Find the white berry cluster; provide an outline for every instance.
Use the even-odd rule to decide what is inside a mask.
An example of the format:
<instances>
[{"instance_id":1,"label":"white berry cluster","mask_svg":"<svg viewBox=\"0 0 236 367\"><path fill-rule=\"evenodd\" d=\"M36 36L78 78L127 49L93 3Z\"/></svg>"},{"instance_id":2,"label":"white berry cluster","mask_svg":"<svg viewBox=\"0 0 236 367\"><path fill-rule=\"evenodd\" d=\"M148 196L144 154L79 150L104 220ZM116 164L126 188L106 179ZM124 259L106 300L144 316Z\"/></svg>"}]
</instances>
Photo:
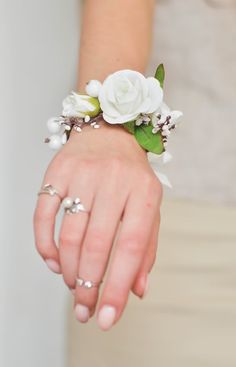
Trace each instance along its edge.
<instances>
[{"instance_id":1,"label":"white berry cluster","mask_svg":"<svg viewBox=\"0 0 236 367\"><path fill-rule=\"evenodd\" d=\"M180 111L176 111L178 110L171 111L169 107L163 102L160 108L160 111L155 114L152 115L152 119L151 120L153 127L152 131L154 134L160 131L162 138L164 147L166 147L167 143L167 139L169 136L171 132L171 130L175 129L177 123L182 116L184 114Z\"/></svg>"},{"instance_id":2,"label":"white berry cluster","mask_svg":"<svg viewBox=\"0 0 236 367\"><path fill-rule=\"evenodd\" d=\"M151 123L153 127L152 132L155 135L158 131L161 134L164 147L168 146L167 145L167 139L173 129L175 128L178 121L182 115L183 115L181 111L171 111L169 107L163 102L160 107L157 111L151 114L140 114L136 120L135 122L136 126L144 125L148 125Z\"/></svg>"},{"instance_id":3,"label":"white berry cluster","mask_svg":"<svg viewBox=\"0 0 236 367\"><path fill-rule=\"evenodd\" d=\"M63 100L63 109L61 117L52 117L47 121L47 125L48 131L53 134L48 138L45 139L45 141L51 149L56 150L60 149L62 145L63 145L67 142L69 133L73 127L77 132L81 132L84 124L88 124L94 128L99 128L100 126L97 121L99 116L100 109L100 105L98 99L97 99L100 88L102 84L96 80L92 80L88 82L85 88L87 95L78 94L73 92Z\"/></svg>"}]
</instances>

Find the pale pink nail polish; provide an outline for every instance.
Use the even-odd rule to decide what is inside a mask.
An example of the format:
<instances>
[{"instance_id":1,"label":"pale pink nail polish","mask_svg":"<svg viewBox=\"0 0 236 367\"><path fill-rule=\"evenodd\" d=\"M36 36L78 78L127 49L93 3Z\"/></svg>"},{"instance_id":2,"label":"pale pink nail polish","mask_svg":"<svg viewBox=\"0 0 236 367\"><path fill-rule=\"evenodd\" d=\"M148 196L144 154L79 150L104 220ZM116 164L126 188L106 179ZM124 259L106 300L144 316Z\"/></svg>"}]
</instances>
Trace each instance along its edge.
<instances>
[{"instance_id":1,"label":"pale pink nail polish","mask_svg":"<svg viewBox=\"0 0 236 367\"><path fill-rule=\"evenodd\" d=\"M97 317L98 324L103 331L110 329L113 324L115 320L116 314L116 310L113 306L105 305L101 308L101 309L98 314L98 319Z\"/></svg>"},{"instance_id":2,"label":"pale pink nail polish","mask_svg":"<svg viewBox=\"0 0 236 367\"><path fill-rule=\"evenodd\" d=\"M84 323L88 321L89 319L89 311L88 307L80 304L77 304L75 308L75 313L76 317L79 321Z\"/></svg>"},{"instance_id":3,"label":"pale pink nail polish","mask_svg":"<svg viewBox=\"0 0 236 367\"><path fill-rule=\"evenodd\" d=\"M45 259L45 262L50 270L56 273L61 273L61 270L59 265L55 260L51 259L47 259L46 261Z\"/></svg>"}]
</instances>

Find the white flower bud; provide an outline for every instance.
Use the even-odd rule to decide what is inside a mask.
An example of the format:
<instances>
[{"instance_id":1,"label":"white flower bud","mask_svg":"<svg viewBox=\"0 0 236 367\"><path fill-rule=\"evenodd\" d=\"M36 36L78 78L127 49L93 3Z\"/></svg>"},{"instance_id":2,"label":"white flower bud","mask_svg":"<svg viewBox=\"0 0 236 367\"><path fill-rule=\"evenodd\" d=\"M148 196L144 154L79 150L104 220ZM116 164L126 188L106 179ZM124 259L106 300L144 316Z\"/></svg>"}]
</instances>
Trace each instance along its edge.
<instances>
[{"instance_id":1,"label":"white flower bud","mask_svg":"<svg viewBox=\"0 0 236 367\"><path fill-rule=\"evenodd\" d=\"M88 95L92 97L98 97L100 88L101 88L102 84L100 81L96 80L90 80L86 85L85 90Z\"/></svg>"},{"instance_id":2,"label":"white flower bud","mask_svg":"<svg viewBox=\"0 0 236 367\"><path fill-rule=\"evenodd\" d=\"M91 117L94 117L98 115L100 111L100 104L97 98L85 95L81 95L74 92L72 92L72 94L66 97L63 102L63 110L62 115L68 117L79 117L83 118L87 115Z\"/></svg>"}]
</instances>

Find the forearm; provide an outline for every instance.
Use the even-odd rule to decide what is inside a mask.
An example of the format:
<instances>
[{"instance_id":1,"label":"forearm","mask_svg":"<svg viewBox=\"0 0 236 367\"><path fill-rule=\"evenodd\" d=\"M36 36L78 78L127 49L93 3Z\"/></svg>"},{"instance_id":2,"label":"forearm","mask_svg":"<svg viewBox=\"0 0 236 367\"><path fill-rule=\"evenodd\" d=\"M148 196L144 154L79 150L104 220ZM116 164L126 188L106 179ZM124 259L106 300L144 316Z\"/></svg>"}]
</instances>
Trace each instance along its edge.
<instances>
[{"instance_id":1,"label":"forearm","mask_svg":"<svg viewBox=\"0 0 236 367\"><path fill-rule=\"evenodd\" d=\"M151 48L152 36L152 28L154 8L154 0L85 0L82 19L79 60L78 76L77 87L78 91L83 92L86 82L91 79L97 79L101 81L109 74L117 70L127 68L139 71L144 73L148 61Z\"/></svg>"}]
</instances>

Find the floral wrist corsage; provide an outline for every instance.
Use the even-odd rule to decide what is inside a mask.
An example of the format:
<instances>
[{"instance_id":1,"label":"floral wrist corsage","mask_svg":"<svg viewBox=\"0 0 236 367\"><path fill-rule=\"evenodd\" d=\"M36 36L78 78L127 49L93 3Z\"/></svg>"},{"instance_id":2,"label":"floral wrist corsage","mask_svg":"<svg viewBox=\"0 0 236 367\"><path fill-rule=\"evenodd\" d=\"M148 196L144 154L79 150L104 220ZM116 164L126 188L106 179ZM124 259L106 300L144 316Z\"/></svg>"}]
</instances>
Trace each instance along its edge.
<instances>
[{"instance_id":1,"label":"floral wrist corsage","mask_svg":"<svg viewBox=\"0 0 236 367\"><path fill-rule=\"evenodd\" d=\"M183 114L179 111L171 111L167 105L163 102L163 86L165 74L163 63L157 67L154 77L146 77L138 71L126 69L117 71L107 76L103 83L97 80L90 80L85 87L86 94L81 94L73 92L63 100L63 110L61 116L49 119L47 125L49 130L53 135L45 139L51 149L58 149L67 142L72 129L81 132L84 126L89 125L94 128L100 128L99 121L102 117L105 122L112 124L122 124L124 128L134 135L138 143L147 151L159 155L165 152L168 138L172 130L176 127L176 123Z\"/></svg>"}]
</instances>

